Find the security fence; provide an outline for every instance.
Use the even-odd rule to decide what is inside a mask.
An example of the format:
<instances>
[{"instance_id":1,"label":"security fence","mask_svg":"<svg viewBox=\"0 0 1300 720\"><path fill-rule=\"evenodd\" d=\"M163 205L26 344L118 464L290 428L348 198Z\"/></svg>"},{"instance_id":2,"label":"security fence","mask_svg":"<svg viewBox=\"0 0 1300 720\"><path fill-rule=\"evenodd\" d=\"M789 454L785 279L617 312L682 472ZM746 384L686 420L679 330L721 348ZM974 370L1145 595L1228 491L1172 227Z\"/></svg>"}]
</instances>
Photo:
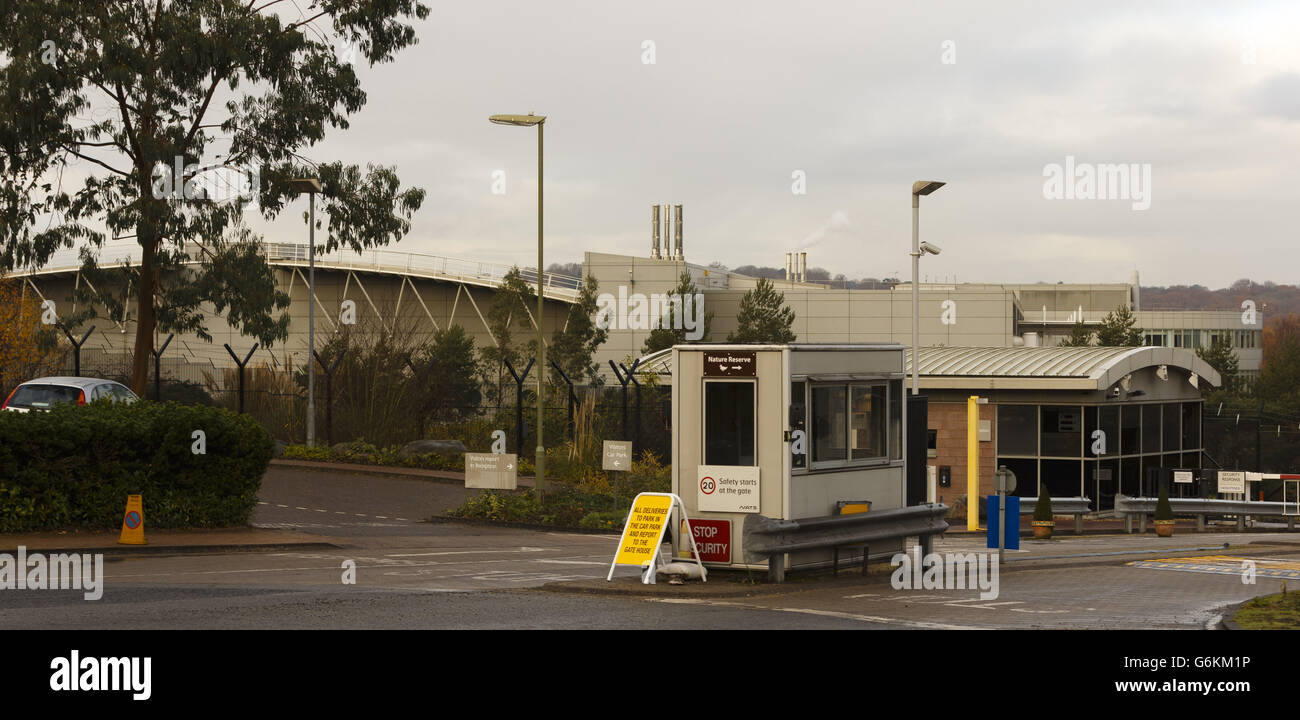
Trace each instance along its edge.
<instances>
[{"instance_id":1,"label":"security fence","mask_svg":"<svg viewBox=\"0 0 1300 720\"><path fill-rule=\"evenodd\" d=\"M435 368L408 361L397 367L362 367L327 358L328 366L317 363L315 374L315 443L331 445L359 440L381 447L400 445L419 439L457 439L474 451L489 451L495 430L504 431L508 451L531 460L536 448L536 374L529 374L520 393L509 376L490 391L481 382L477 403L452 402L435 391L440 381ZM157 376L152 357L145 398L222 407L252 416L280 441L296 445L306 441L307 385L306 368L289 362L283 355L260 349L250 355L242 377L234 361L221 366L169 348L157 361ZM598 440L631 440L637 454L647 450L665 461L671 451L670 388L644 379L640 387L568 385L557 372L548 377L544 407L545 443L549 448L573 439L578 431ZM80 357L80 375L110 379L131 385L131 354L85 348ZM44 374L73 375L78 371L71 350L57 357Z\"/></svg>"}]
</instances>

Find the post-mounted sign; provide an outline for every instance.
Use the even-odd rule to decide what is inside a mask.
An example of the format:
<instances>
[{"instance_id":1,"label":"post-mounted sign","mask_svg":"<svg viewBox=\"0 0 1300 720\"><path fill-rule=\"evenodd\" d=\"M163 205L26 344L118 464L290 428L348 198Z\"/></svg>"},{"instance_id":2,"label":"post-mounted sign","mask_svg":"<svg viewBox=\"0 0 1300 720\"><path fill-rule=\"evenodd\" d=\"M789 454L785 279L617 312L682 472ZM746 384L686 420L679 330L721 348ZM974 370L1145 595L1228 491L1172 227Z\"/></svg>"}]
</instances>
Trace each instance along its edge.
<instances>
[{"instance_id":1,"label":"post-mounted sign","mask_svg":"<svg viewBox=\"0 0 1300 720\"><path fill-rule=\"evenodd\" d=\"M465 488L504 489L512 490L517 488L517 463L515 454L471 453L465 453Z\"/></svg>"},{"instance_id":2,"label":"post-mounted sign","mask_svg":"<svg viewBox=\"0 0 1300 720\"><path fill-rule=\"evenodd\" d=\"M1245 473L1240 471L1219 471L1218 476L1217 491L1220 493L1246 493L1245 485L1246 477Z\"/></svg>"},{"instance_id":3,"label":"post-mounted sign","mask_svg":"<svg viewBox=\"0 0 1300 720\"><path fill-rule=\"evenodd\" d=\"M713 352L705 351L703 361L703 377L756 377L756 353L752 351L723 351Z\"/></svg>"},{"instance_id":4,"label":"post-mounted sign","mask_svg":"<svg viewBox=\"0 0 1300 720\"><path fill-rule=\"evenodd\" d=\"M632 443L628 441L617 441L603 440L602 469L608 471L629 471L632 457Z\"/></svg>"}]
</instances>

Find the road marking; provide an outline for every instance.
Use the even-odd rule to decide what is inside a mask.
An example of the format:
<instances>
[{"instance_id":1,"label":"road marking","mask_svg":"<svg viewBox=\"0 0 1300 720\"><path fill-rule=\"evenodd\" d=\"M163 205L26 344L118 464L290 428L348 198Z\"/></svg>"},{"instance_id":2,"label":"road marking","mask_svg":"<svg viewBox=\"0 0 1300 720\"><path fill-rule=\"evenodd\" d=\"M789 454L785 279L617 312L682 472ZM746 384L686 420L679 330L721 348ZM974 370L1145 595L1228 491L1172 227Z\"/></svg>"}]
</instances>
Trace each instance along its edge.
<instances>
[{"instance_id":1,"label":"road marking","mask_svg":"<svg viewBox=\"0 0 1300 720\"><path fill-rule=\"evenodd\" d=\"M800 613L855 620L866 622L901 625L923 629L964 630L970 630L989 629L973 626L906 620L833 611L801 608L772 608L779 611Z\"/></svg>"},{"instance_id":2,"label":"road marking","mask_svg":"<svg viewBox=\"0 0 1300 720\"><path fill-rule=\"evenodd\" d=\"M559 564L572 565L594 565L603 567L608 566L608 563L600 561L568 560L558 559L538 559L533 561L537 563Z\"/></svg>"},{"instance_id":3,"label":"road marking","mask_svg":"<svg viewBox=\"0 0 1300 720\"><path fill-rule=\"evenodd\" d=\"M415 557L438 556L470 554L489 554L498 553L505 554L522 553L543 552L553 550L557 550L559 548L549 548L521 547L517 549L503 549L499 550L495 549L450 551L444 551L420 553L394 554L389 554L384 557Z\"/></svg>"},{"instance_id":4,"label":"road marking","mask_svg":"<svg viewBox=\"0 0 1300 720\"><path fill-rule=\"evenodd\" d=\"M308 508L301 506L297 506L296 509L301 510L308 510Z\"/></svg>"},{"instance_id":5,"label":"road marking","mask_svg":"<svg viewBox=\"0 0 1300 720\"><path fill-rule=\"evenodd\" d=\"M354 516L359 517L367 517L367 515L359 513L353 513Z\"/></svg>"},{"instance_id":6,"label":"road marking","mask_svg":"<svg viewBox=\"0 0 1300 720\"><path fill-rule=\"evenodd\" d=\"M974 626L907 620L834 611L804 608L768 607L751 603L741 603L692 598L652 598L648 601L678 604L692 604L716 606L724 606L807 614L876 623L900 625L922 629L943 629L960 630L987 629Z\"/></svg>"},{"instance_id":7,"label":"road marking","mask_svg":"<svg viewBox=\"0 0 1300 720\"><path fill-rule=\"evenodd\" d=\"M374 516L378 519L390 519L386 516Z\"/></svg>"},{"instance_id":8,"label":"road marking","mask_svg":"<svg viewBox=\"0 0 1300 720\"><path fill-rule=\"evenodd\" d=\"M283 508L287 508L289 506L282 504L277 504L277 507Z\"/></svg>"},{"instance_id":9,"label":"road marking","mask_svg":"<svg viewBox=\"0 0 1300 720\"><path fill-rule=\"evenodd\" d=\"M316 509L313 511L320 513L326 513L327 511L328 510L320 509Z\"/></svg>"},{"instance_id":10,"label":"road marking","mask_svg":"<svg viewBox=\"0 0 1300 720\"><path fill-rule=\"evenodd\" d=\"M334 511L334 514L342 515L346 515L347 513L343 511Z\"/></svg>"},{"instance_id":11,"label":"road marking","mask_svg":"<svg viewBox=\"0 0 1300 720\"><path fill-rule=\"evenodd\" d=\"M854 595L846 596L842 599L856 599L868 597L877 597L880 595L873 593L863 593Z\"/></svg>"}]
</instances>

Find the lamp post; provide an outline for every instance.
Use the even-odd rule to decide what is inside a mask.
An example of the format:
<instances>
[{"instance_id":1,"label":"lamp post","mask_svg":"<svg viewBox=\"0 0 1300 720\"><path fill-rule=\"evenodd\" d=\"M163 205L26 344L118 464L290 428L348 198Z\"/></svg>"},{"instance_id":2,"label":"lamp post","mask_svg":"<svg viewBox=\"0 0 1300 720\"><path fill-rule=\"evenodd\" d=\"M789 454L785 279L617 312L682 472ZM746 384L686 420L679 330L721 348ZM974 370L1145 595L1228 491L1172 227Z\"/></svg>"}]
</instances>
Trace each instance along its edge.
<instances>
[{"instance_id":1,"label":"lamp post","mask_svg":"<svg viewBox=\"0 0 1300 720\"><path fill-rule=\"evenodd\" d=\"M911 199L912 205L912 280L912 371L911 395L918 395L919 337L919 260L923 253L938 255L941 252L939 248L928 243L919 243L919 196L931 194L946 183L938 181L915 181L912 187Z\"/></svg>"},{"instance_id":2,"label":"lamp post","mask_svg":"<svg viewBox=\"0 0 1300 720\"><path fill-rule=\"evenodd\" d=\"M537 443L535 453L535 471L536 489L540 496L545 490L544 419L544 402L543 381L546 366L545 349L542 326L543 318L543 127L546 117L530 113L526 115L494 115L489 118L492 123L496 124L529 127L537 126L538 154L537 168L538 172L537 273L537 312L535 321L537 328Z\"/></svg>"},{"instance_id":3,"label":"lamp post","mask_svg":"<svg viewBox=\"0 0 1300 720\"><path fill-rule=\"evenodd\" d=\"M318 179L314 178L290 179L290 187L299 193L309 193L309 290L308 294L309 314L309 346L307 355L308 373L308 383L306 443L309 447L314 446L315 432L314 397L314 299L314 196L321 191L322 187Z\"/></svg>"}]
</instances>

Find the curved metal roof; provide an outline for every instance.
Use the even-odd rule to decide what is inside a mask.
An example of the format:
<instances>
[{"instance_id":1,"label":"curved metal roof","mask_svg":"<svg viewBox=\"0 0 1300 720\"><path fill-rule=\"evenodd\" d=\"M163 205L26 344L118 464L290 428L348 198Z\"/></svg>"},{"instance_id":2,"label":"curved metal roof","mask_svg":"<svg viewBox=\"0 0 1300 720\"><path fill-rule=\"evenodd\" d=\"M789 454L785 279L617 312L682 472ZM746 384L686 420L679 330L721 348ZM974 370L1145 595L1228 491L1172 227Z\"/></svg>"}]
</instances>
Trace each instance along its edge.
<instances>
[{"instance_id":1,"label":"curved metal roof","mask_svg":"<svg viewBox=\"0 0 1300 720\"><path fill-rule=\"evenodd\" d=\"M1159 347L926 347L919 350L919 376L929 380L926 385L933 387L967 387L971 378L982 378L981 387L1104 390L1141 368L1164 366L1193 374L1217 387L1222 383L1219 373L1192 352L1184 349ZM641 358L637 371L668 375L673 372L670 348ZM906 373L911 374L911 350L907 349Z\"/></svg>"},{"instance_id":2,"label":"curved metal roof","mask_svg":"<svg viewBox=\"0 0 1300 720\"><path fill-rule=\"evenodd\" d=\"M1194 374L1216 386L1221 384L1220 374L1192 352L1184 349L1159 347L1006 347L984 348L956 347L928 347L919 349L919 376L934 378L1027 378L1084 380L1088 386L1104 389L1140 368L1164 365ZM911 353L908 349L907 372L911 373Z\"/></svg>"}]
</instances>

